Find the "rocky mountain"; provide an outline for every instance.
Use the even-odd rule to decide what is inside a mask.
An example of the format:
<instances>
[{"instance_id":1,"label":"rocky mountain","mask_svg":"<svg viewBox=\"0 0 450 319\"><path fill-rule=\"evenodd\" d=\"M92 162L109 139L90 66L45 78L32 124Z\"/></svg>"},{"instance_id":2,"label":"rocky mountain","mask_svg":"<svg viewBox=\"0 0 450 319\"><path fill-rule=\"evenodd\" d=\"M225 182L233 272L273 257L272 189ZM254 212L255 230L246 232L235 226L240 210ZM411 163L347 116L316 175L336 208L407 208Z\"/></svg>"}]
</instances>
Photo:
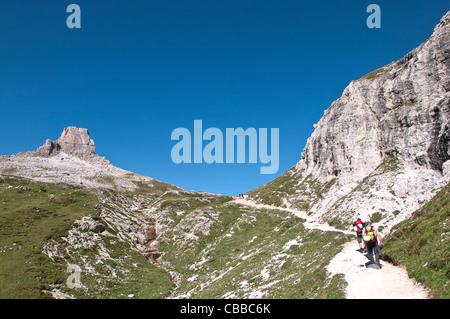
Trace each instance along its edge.
<instances>
[{"instance_id":1,"label":"rocky mountain","mask_svg":"<svg viewBox=\"0 0 450 319\"><path fill-rule=\"evenodd\" d=\"M358 216L377 222L388 230L395 224L405 219L434 195L439 189L447 184L450 178L450 12L448 12L436 27L428 40L399 60L391 63L349 84L342 96L331 105L317 124L302 153L300 162L279 178L249 193L251 197L262 202L284 206L291 206L309 211L316 218L333 224L348 223Z\"/></svg>"},{"instance_id":2,"label":"rocky mountain","mask_svg":"<svg viewBox=\"0 0 450 319\"><path fill-rule=\"evenodd\" d=\"M393 244L386 256L397 263L404 262L403 246L408 246L408 260L428 281L436 296L448 296L448 284L443 282L448 271L445 241L449 234L448 187L443 189L450 179L449 127L450 97L450 13L446 13L429 40L403 58L352 82L324 114L307 143L299 163L277 179L249 193L251 197L270 206L214 194L190 191L118 168L96 153L96 148L86 129L67 127L56 141L48 140L36 150L0 158L0 298L345 298L345 275L328 273L327 266L353 236L337 228L345 228L357 216L377 222L386 234L395 225L400 225L390 240ZM419 249L430 255L429 265L423 266ZM423 209L413 213L439 191L438 196ZM433 228L429 226L428 212L433 214ZM404 229L420 239L413 242Z\"/></svg>"},{"instance_id":3,"label":"rocky mountain","mask_svg":"<svg viewBox=\"0 0 450 319\"><path fill-rule=\"evenodd\" d=\"M0 173L8 174L25 178L30 178L36 181L55 183L62 183L92 188L103 188L122 191L132 191L146 188L179 189L179 188L156 180L152 178L136 174L116 167L103 157L96 154L96 148L93 141L90 137L87 128L67 127L56 141L46 140L45 144L34 151L25 152L9 156L0 156Z\"/></svg>"}]
</instances>

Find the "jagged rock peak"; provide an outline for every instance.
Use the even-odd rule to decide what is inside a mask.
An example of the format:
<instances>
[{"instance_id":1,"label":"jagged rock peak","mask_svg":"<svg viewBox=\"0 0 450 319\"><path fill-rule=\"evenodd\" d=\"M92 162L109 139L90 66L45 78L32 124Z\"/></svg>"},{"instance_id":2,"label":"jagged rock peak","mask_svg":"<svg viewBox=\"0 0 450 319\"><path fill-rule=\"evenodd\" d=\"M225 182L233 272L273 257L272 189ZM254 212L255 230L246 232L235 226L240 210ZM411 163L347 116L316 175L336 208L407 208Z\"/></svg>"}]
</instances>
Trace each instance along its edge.
<instances>
[{"instance_id":1,"label":"jagged rock peak","mask_svg":"<svg viewBox=\"0 0 450 319\"><path fill-rule=\"evenodd\" d=\"M344 91L343 95L326 110L321 120L315 125L315 129L302 153L302 158L296 167L322 181L326 182L339 177L344 184L359 183L379 165L394 155L400 162L418 166L424 169L432 169L445 175L450 166L450 12L447 12L436 26L433 34L428 40L401 59L372 72L351 83Z\"/></svg>"},{"instance_id":2,"label":"jagged rock peak","mask_svg":"<svg viewBox=\"0 0 450 319\"><path fill-rule=\"evenodd\" d=\"M71 126L64 129L60 137L57 141L52 141L47 139L46 143L37 150L38 153L42 155L55 155L61 152L72 155L81 156L88 156L96 154L96 150L93 139L90 139L88 130L85 128L80 128Z\"/></svg>"},{"instance_id":3,"label":"jagged rock peak","mask_svg":"<svg viewBox=\"0 0 450 319\"><path fill-rule=\"evenodd\" d=\"M446 25L448 28L450 21L450 11L448 11L442 18L438 24L436 26L434 30L434 33L436 33L443 29Z\"/></svg>"}]
</instances>

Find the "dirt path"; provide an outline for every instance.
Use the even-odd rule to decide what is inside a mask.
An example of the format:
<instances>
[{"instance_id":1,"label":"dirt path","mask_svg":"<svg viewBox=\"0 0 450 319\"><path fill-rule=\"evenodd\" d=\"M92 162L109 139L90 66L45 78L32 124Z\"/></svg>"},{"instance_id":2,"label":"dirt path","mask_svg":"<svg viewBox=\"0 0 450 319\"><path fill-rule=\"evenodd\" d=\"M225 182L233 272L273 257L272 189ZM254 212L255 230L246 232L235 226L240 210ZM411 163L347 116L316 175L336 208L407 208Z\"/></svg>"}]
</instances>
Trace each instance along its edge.
<instances>
[{"instance_id":1,"label":"dirt path","mask_svg":"<svg viewBox=\"0 0 450 319\"><path fill-rule=\"evenodd\" d=\"M359 248L356 240L344 245L343 249L339 254L335 256L327 267L327 269L332 275L341 273L345 275L345 279L348 284L346 291L347 299L427 299L427 291L408 277L406 270L392 265L386 262L381 262L382 266L382 270L368 269L363 265L369 260L361 253L355 250Z\"/></svg>"},{"instance_id":2,"label":"dirt path","mask_svg":"<svg viewBox=\"0 0 450 319\"><path fill-rule=\"evenodd\" d=\"M298 217L306 220L304 226L309 229L318 229L324 231L335 231L353 235L355 233L348 231L334 228L326 223L319 223L313 219L309 216L308 216L306 212L293 209L274 206L262 204L259 204L253 201L245 199L239 198L234 198L234 202L239 204L256 208L261 209L273 209L290 212L291 213Z\"/></svg>"},{"instance_id":3,"label":"dirt path","mask_svg":"<svg viewBox=\"0 0 450 319\"><path fill-rule=\"evenodd\" d=\"M346 294L346 299L424 299L428 298L427 291L413 280L409 278L406 270L392 265L386 262L382 262L382 270L369 269L364 266L368 259L361 253L357 251L359 247L355 239L345 244L342 251L333 258L327 268L331 275L338 274L344 274L347 283ZM233 201L239 204L262 209L276 209L290 212L297 216L306 220L305 227L312 229L319 229L323 231L339 231L348 234L354 234L354 232L341 230L337 229L326 224L320 224L311 219L305 212L287 208L282 208L268 205L258 204L253 201L238 198Z\"/></svg>"}]
</instances>

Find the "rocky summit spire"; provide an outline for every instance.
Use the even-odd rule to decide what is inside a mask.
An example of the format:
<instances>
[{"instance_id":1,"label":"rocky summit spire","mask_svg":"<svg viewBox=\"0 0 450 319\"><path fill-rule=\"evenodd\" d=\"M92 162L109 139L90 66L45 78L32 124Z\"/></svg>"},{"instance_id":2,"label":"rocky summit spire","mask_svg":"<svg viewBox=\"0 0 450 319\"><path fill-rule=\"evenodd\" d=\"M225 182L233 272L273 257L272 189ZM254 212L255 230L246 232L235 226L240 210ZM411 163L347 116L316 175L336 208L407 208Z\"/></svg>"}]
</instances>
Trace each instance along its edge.
<instances>
[{"instance_id":1,"label":"rocky summit spire","mask_svg":"<svg viewBox=\"0 0 450 319\"><path fill-rule=\"evenodd\" d=\"M85 128L70 127L66 127L63 131L60 137L57 141L52 141L48 139L44 145L37 149L36 153L37 152L41 155L55 155L61 152L72 155L81 156L90 156L96 154L96 150L93 139L90 139L88 130Z\"/></svg>"}]
</instances>

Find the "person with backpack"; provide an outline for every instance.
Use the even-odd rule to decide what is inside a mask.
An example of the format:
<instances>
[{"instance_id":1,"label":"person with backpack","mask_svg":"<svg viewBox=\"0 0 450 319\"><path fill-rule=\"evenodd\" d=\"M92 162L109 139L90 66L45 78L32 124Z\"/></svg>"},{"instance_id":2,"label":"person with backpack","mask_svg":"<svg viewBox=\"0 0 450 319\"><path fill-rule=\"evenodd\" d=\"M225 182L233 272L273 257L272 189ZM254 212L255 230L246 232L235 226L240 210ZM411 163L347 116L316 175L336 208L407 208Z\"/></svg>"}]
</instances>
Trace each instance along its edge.
<instances>
[{"instance_id":1,"label":"person with backpack","mask_svg":"<svg viewBox=\"0 0 450 319\"><path fill-rule=\"evenodd\" d=\"M381 267L379 256L379 252L383 247L382 237L377 230L372 224L371 222L367 222L364 229L363 237L368 253L368 258L371 264L376 264L380 269Z\"/></svg>"},{"instance_id":2,"label":"person with backpack","mask_svg":"<svg viewBox=\"0 0 450 319\"><path fill-rule=\"evenodd\" d=\"M359 217L353 224L353 230L356 231L357 239L357 241L359 245L359 250L356 250L362 253L364 252L362 235L363 233L363 229L365 226L365 225Z\"/></svg>"}]
</instances>

